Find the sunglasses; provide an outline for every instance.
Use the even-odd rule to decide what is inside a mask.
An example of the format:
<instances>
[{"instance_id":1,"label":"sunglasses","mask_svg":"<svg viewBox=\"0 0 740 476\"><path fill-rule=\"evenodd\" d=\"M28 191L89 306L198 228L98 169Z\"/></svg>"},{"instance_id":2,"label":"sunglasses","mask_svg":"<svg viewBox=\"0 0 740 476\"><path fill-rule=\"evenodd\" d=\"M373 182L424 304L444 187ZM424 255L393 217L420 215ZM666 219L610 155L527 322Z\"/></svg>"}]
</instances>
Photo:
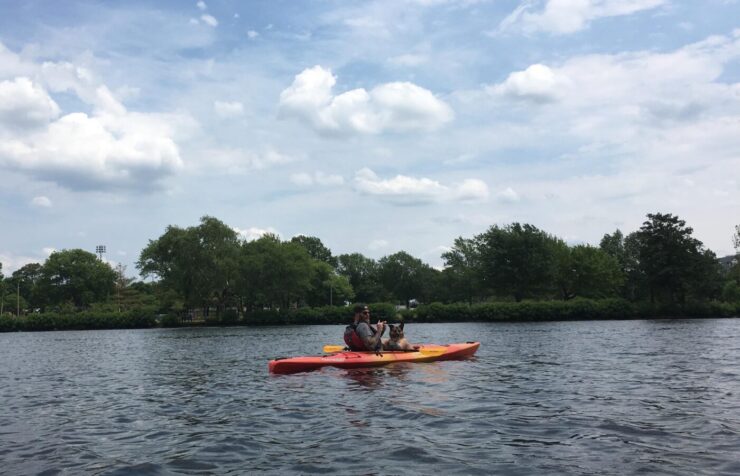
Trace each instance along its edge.
<instances>
[{"instance_id":1,"label":"sunglasses","mask_svg":"<svg viewBox=\"0 0 740 476\"><path fill-rule=\"evenodd\" d=\"M362 314L368 315L370 314L369 310L366 310L362 311Z\"/></svg>"}]
</instances>

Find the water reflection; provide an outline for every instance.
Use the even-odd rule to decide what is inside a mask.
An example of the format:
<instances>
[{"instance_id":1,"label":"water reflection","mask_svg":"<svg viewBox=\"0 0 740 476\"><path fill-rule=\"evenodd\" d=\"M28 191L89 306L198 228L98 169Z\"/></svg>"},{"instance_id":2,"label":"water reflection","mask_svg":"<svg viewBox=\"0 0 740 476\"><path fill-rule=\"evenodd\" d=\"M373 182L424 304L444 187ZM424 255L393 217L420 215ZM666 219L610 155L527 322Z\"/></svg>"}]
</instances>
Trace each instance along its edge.
<instances>
[{"instance_id":1,"label":"water reflection","mask_svg":"<svg viewBox=\"0 0 740 476\"><path fill-rule=\"evenodd\" d=\"M418 364L400 363L378 368L346 370L333 368L287 376L268 375L267 360L280 355L316 355L336 329L331 326L0 334L0 423L0 452L4 474L284 474L288 473L381 474L739 474L737 455L740 451L740 387L736 365L740 357L740 320L707 320L699 321L638 321L501 324L413 325L414 341L445 342L479 339L483 343L476 359Z\"/></svg>"}]
</instances>

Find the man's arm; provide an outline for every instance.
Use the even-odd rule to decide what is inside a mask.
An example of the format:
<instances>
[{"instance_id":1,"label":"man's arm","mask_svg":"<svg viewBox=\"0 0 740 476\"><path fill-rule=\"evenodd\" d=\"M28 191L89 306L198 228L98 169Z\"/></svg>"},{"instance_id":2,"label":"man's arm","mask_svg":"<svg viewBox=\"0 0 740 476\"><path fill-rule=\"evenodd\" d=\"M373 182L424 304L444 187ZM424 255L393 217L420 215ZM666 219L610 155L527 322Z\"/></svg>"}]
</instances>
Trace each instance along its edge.
<instances>
[{"instance_id":1,"label":"man's arm","mask_svg":"<svg viewBox=\"0 0 740 476\"><path fill-rule=\"evenodd\" d=\"M385 329L385 323L379 322L375 331L374 332L370 325L362 325L357 327L357 331L359 336L363 341L367 349L375 349L380 347L381 338Z\"/></svg>"}]
</instances>

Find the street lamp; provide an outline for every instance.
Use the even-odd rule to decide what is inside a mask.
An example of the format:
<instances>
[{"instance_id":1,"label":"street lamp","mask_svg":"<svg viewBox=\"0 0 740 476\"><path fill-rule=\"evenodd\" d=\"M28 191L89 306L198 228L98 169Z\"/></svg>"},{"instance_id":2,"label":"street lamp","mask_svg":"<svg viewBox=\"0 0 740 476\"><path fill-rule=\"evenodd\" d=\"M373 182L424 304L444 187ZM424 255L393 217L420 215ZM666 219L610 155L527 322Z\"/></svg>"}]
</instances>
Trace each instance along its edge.
<instances>
[{"instance_id":1,"label":"street lamp","mask_svg":"<svg viewBox=\"0 0 740 476\"><path fill-rule=\"evenodd\" d=\"M95 249L96 254L100 255L99 256L99 258L102 262L102 257L105 252L106 254L106 246L104 245L97 245Z\"/></svg>"}]
</instances>

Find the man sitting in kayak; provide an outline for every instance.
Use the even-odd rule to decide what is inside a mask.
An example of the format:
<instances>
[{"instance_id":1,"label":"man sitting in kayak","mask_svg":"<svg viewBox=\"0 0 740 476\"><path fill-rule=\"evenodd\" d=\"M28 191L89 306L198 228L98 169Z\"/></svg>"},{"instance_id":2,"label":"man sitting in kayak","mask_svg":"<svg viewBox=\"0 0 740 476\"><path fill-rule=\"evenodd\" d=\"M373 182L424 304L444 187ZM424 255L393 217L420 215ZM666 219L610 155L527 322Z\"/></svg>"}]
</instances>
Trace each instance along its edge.
<instances>
[{"instance_id":1,"label":"man sitting in kayak","mask_svg":"<svg viewBox=\"0 0 740 476\"><path fill-rule=\"evenodd\" d=\"M378 321L376 327L370 326L370 313L369 308L365 305L357 304L354 309L353 323L346 327L344 335L345 342L349 349L355 351L379 351L382 347L382 343L381 338L385 330L386 325L385 321Z\"/></svg>"}]
</instances>

